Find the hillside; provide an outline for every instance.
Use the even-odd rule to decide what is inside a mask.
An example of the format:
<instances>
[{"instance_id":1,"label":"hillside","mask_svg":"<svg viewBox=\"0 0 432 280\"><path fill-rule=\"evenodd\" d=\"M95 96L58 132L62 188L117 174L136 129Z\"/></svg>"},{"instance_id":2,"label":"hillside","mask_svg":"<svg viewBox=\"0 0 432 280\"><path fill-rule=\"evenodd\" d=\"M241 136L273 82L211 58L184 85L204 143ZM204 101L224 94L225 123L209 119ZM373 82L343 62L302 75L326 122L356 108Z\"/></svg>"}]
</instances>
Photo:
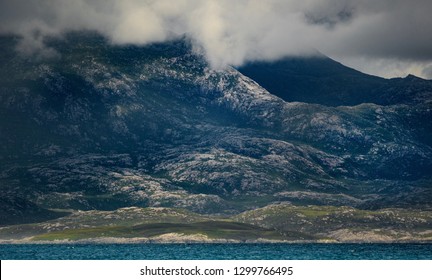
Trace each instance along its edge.
<instances>
[{"instance_id":1,"label":"hillside","mask_svg":"<svg viewBox=\"0 0 432 280\"><path fill-rule=\"evenodd\" d=\"M432 93L432 82L410 75L405 78L386 79L362 73L354 69L345 66L319 53L315 56L308 58L288 57L273 62L259 61L248 63L238 68L241 73L253 79L273 94L289 102L297 102L314 103L329 106L353 106L365 103L373 103L379 105L411 104L421 102Z\"/></svg>"},{"instance_id":2,"label":"hillside","mask_svg":"<svg viewBox=\"0 0 432 280\"><path fill-rule=\"evenodd\" d=\"M16 37L0 38L0 162L0 225L6 226L2 232L15 224L46 222L53 219L68 219L80 211L115 211L128 207L149 208L161 207L186 210L196 215L208 215L227 218L232 224L236 215L285 203L298 207L349 207L355 211L379 211L389 208L415 213L432 209L432 126L432 93L429 82L412 77L404 79L386 80L365 75L324 58L284 60L270 71L258 67L258 77L246 77L244 69L212 69L201 55L194 52L190 40L183 38L169 42L144 46L114 46L95 33L71 33L60 39L50 39L46 44L58 53L53 58L29 58L15 52ZM243 219L240 228L252 230L256 225L264 236L273 236L278 229L268 224L258 226L252 219ZM288 98L280 92L291 92L291 84L297 88L297 93ZM301 100L307 84L315 87ZM274 79L269 86L262 82L270 76ZM316 85L325 85L328 89L316 91ZM347 79L349 86L342 85L339 79ZM183 221L169 221L179 226ZM294 236L304 236L301 230ZM299 67L288 67L289 62ZM417 231L414 225L409 231Z\"/></svg>"}]
</instances>

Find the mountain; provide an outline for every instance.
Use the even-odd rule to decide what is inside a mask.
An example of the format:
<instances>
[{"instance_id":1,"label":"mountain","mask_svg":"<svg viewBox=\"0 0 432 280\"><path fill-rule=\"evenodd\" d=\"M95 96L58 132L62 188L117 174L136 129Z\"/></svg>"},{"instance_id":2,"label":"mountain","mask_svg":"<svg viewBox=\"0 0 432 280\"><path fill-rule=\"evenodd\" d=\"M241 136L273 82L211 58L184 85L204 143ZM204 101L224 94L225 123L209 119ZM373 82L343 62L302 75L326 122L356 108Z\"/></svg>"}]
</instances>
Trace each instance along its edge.
<instances>
[{"instance_id":1,"label":"mountain","mask_svg":"<svg viewBox=\"0 0 432 280\"><path fill-rule=\"evenodd\" d=\"M259 76L254 78L241 68L212 69L201 55L194 52L191 42L186 38L144 46L115 46L95 33L68 33L62 38L47 39L46 44L56 55L48 58L22 56L14 50L19 39L9 36L0 37L0 189L0 225L0 239L18 232L24 237L71 229L71 224L80 232L86 228L98 228L92 234L103 232L107 217L123 215L109 226L133 227L114 232L117 238L122 232L147 233L148 226L141 227L146 218L134 219L131 209L181 209L188 212L179 220L157 225L152 221L152 227L185 228L189 232L207 224L180 226L188 216L209 215L209 219L227 230L252 231L251 235L276 238L280 232L291 238L308 239L333 238L330 232L343 229L345 216L337 216L340 227L330 226L326 236L313 236L298 229L290 235L285 228L275 227L273 223L257 224L250 213L260 216L279 205L294 207L322 207L335 207L335 212L353 208L353 213L380 213L374 226L379 226L386 209L409 216L411 223L407 231L422 239L431 219L429 212L420 217L418 212L432 210L432 126L432 94L430 82L413 77L389 80L365 75L325 58L287 59L270 64L269 68L257 66ZM83 212L97 219L97 223L88 224L72 219ZM292 93L286 82L290 79L296 84L298 99L282 96L281 92ZM353 222L350 227L367 223L368 217ZM321 82L329 89L321 91L305 85L322 87ZM286 224L279 215L275 215L276 223ZM130 217L131 223L126 225L117 223ZM269 86L263 82L270 77L275 79ZM205 234L213 234L214 228L208 228ZM194 223L208 222L193 218ZM65 238L78 233L69 231ZM68 228L54 226L66 223ZM337 92L346 87L346 92Z\"/></svg>"},{"instance_id":2,"label":"mountain","mask_svg":"<svg viewBox=\"0 0 432 280\"><path fill-rule=\"evenodd\" d=\"M432 82L410 75L405 78L386 79L366 74L345 66L321 54L317 54L315 57L307 58L289 57L272 62L260 61L252 62L237 68L241 73L253 79L270 92L288 102L297 102L314 103L329 106L353 106L365 103L373 103L379 105L409 104L422 101L425 94L429 95L432 91Z\"/></svg>"}]
</instances>

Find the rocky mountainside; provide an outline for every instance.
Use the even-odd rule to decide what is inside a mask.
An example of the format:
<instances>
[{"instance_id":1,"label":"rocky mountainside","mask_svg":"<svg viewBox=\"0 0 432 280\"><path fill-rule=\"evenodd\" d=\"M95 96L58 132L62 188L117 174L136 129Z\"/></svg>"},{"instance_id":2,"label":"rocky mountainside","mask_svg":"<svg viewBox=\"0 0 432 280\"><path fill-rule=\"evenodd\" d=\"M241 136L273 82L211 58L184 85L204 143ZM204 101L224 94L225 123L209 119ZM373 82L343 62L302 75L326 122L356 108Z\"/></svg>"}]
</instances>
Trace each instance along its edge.
<instances>
[{"instance_id":1,"label":"rocky mountainside","mask_svg":"<svg viewBox=\"0 0 432 280\"><path fill-rule=\"evenodd\" d=\"M300 207L314 206L350 207L371 211L387 208L432 210L432 86L432 82L410 77L405 79L387 80L364 75L324 58L294 60L300 70L295 78L301 90L306 90L305 85L311 85L310 95L299 95L300 90L288 98L281 93L296 67L282 69L288 60L282 61L279 66L253 80L244 68L211 69L202 55L195 52L187 38L146 46L114 46L94 33L71 33L60 39L49 39L46 44L58 54L49 58L23 56L14 51L18 38L4 36L0 40L0 201L0 225L8 225L44 221L80 211L114 211L126 207L165 207L188 210L196 213L229 216L282 203ZM324 75L321 68L336 67L333 79ZM330 89L319 91L313 86L324 85ZM268 86L264 81L270 76L274 78ZM346 92L337 93L349 83ZM260 66L258 74L267 70ZM291 88L287 87L286 93L291 95Z\"/></svg>"}]
</instances>

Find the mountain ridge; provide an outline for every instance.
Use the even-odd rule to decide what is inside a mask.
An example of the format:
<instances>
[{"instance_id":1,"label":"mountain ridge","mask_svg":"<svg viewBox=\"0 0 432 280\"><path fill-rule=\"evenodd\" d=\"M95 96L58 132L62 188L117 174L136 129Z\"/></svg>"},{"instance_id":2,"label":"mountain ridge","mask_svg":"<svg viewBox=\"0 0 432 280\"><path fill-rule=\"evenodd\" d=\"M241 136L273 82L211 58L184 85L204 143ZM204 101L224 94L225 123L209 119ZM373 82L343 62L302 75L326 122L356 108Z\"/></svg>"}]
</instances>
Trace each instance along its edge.
<instances>
[{"instance_id":1,"label":"mountain ridge","mask_svg":"<svg viewBox=\"0 0 432 280\"><path fill-rule=\"evenodd\" d=\"M375 210L390 208L430 210L432 198L431 183L432 158L431 95L427 83L418 85L416 81L396 80L416 93L407 97L403 89L397 103L383 104L364 103L354 106L327 106L323 104L285 101L232 67L217 70L210 67L203 57L194 53L187 39L144 46L112 46L103 38L91 33L72 33L61 39L53 39L47 43L60 55L50 60L29 60L15 53L9 37L0 39L2 48L9 48L8 55L1 56L0 110L2 117L0 123L1 199L7 201L24 201L35 210L20 213L22 218L11 219L11 213L18 212L18 205L10 204L1 221L3 226L30 222L24 218L34 212L38 219L52 219L42 209L64 215L78 211L112 211L129 207L161 207L178 208L202 214L231 216L280 203L289 203L301 207L310 205L344 207Z\"/></svg>"},{"instance_id":2,"label":"mountain ridge","mask_svg":"<svg viewBox=\"0 0 432 280\"><path fill-rule=\"evenodd\" d=\"M353 106L365 103L374 103L378 105L392 105L416 101L418 93L432 92L432 81L422 79L411 74L404 78L397 78L387 79L367 74L346 66L322 54L310 58L288 57L269 62L263 61L250 62L237 68L240 72L256 81L272 93L289 102L296 102L316 103L328 106ZM421 87L421 92L410 92L409 83L417 83L417 87Z\"/></svg>"}]
</instances>

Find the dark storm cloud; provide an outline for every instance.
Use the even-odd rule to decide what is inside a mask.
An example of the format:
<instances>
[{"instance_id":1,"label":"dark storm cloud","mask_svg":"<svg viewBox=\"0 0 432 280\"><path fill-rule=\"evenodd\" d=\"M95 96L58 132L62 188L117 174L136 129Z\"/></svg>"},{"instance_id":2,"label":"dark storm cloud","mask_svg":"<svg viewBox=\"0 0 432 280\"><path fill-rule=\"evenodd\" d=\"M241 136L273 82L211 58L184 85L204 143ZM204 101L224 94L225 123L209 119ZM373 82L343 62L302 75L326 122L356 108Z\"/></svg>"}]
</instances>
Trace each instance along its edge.
<instances>
[{"instance_id":1,"label":"dark storm cloud","mask_svg":"<svg viewBox=\"0 0 432 280\"><path fill-rule=\"evenodd\" d=\"M354 11L353 20L348 24L340 28L339 31L332 34L338 45L328 46L335 50L351 54L362 54L380 57L393 57L397 58L419 60L432 59L432 18L430 14L432 10L432 1L427 0L405 1L392 0L380 1L362 0L364 1L356 1L351 4L351 11Z\"/></svg>"},{"instance_id":2,"label":"dark storm cloud","mask_svg":"<svg viewBox=\"0 0 432 280\"><path fill-rule=\"evenodd\" d=\"M95 30L103 34L116 44L128 43L141 44L166 40L176 34L189 34L215 67L231 64L238 65L248 60L261 59L273 59L286 55L309 55L314 48L326 54L363 66L366 71L384 71L381 65L398 65L421 73L432 60L432 0L294 0L290 1L284 0L175 0L126 0L122 1L106 0L2 0L0 4L0 32L21 34L24 38L20 46L21 50L27 52L47 52L43 45L43 36L48 35L58 35L70 30Z\"/></svg>"}]
</instances>

